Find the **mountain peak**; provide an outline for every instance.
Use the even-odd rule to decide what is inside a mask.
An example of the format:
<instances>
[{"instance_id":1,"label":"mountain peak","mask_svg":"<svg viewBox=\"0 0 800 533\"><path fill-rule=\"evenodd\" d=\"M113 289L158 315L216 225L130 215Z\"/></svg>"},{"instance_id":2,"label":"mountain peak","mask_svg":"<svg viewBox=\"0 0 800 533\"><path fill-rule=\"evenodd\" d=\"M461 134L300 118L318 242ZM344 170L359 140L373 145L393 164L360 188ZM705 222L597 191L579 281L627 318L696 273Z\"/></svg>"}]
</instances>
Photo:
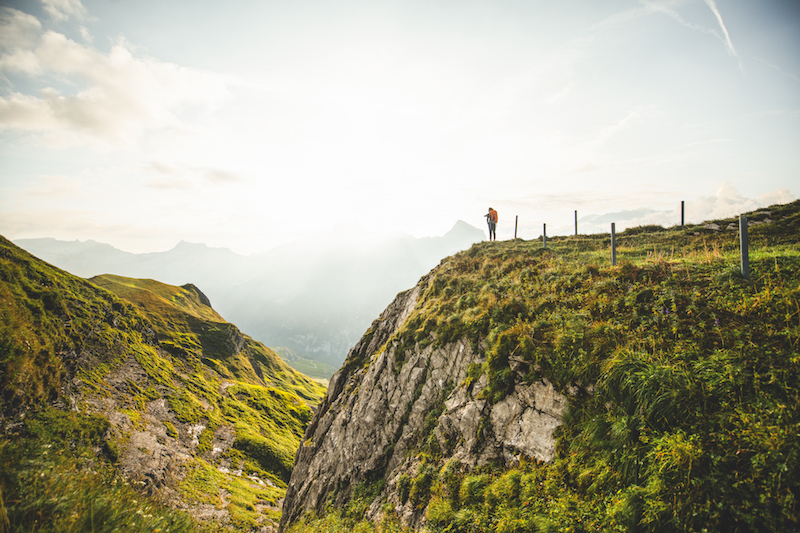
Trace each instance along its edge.
<instances>
[{"instance_id":1,"label":"mountain peak","mask_svg":"<svg viewBox=\"0 0 800 533\"><path fill-rule=\"evenodd\" d=\"M449 231L443 236L446 238L473 239L473 242L479 242L485 239L485 235L483 230L479 229L464 221L459 219Z\"/></svg>"}]
</instances>

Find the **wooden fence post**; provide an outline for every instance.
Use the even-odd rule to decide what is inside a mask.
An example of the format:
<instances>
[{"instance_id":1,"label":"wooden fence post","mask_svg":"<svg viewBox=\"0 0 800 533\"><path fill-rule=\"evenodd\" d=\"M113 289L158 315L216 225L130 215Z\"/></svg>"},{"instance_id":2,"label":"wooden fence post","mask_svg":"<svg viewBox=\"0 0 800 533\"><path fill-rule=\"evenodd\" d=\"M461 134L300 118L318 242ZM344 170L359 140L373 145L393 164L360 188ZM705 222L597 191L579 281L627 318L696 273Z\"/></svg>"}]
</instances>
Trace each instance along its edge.
<instances>
[{"instance_id":1,"label":"wooden fence post","mask_svg":"<svg viewBox=\"0 0 800 533\"><path fill-rule=\"evenodd\" d=\"M748 224L746 215L740 215L739 219L740 241L741 271L742 277L747 280L749 280L749 260L748 237Z\"/></svg>"},{"instance_id":2,"label":"wooden fence post","mask_svg":"<svg viewBox=\"0 0 800 533\"><path fill-rule=\"evenodd\" d=\"M517 237L518 219L518 215L516 215L515 218L515 223L514 238L516 241Z\"/></svg>"},{"instance_id":3,"label":"wooden fence post","mask_svg":"<svg viewBox=\"0 0 800 533\"><path fill-rule=\"evenodd\" d=\"M612 265L617 265L616 256L616 242L615 227L615 223L611 223L611 243L612 261Z\"/></svg>"},{"instance_id":4,"label":"wooden fence post","mask_svg":"<svg viewBox=\"0 0 800 533\"><path fill-rule=\"evenodd\" d=\"M543 224L543 248L546 248L547 246L547 245L546 224L547 223Z\"/></svg>"},{"instance_id":5,"label":"wooden fence post","mask_svg":"<svg viewBox=\"0 0 800 533\"><path fill-rule=\"evenodd\" d=\"M576 209L574 212L574 218L575 232L575 236L579 235L578 234L578 213Z\"/></svg>"}]
</instances>

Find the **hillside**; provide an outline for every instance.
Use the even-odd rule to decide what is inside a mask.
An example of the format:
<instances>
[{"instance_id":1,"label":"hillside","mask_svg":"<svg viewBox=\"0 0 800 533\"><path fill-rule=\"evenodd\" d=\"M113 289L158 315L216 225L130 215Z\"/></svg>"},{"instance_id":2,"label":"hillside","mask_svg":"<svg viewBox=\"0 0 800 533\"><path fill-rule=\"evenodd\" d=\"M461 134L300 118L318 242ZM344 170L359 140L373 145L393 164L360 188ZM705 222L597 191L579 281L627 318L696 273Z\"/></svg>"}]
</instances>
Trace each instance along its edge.
<instances>
[{"instance_id":1,"label":"hillside","mask_svg":"<svg viewBox=\"0 0 800 533\"><path fill-rule=\"evenodd\" d=\"M262 254L242 256L225 249L184 242L165 252L132 254L92 241L57 241L53 239L28 239L15 241L20 247L58 267L83 277L112 274L136 278L150 278L174 285L192 284L201 287L219 312L245 332L268 346L287 348L298 355L288 363L304 370L316 370L319 377L330 377L330 366L335 370L372 321L397 293L411 286L443 258L484 239L483 231L460 221L443 237L417 239L408 235L377 236L357 227L342 228L282 246Z\"/></svg>"},{"instance_id":2,"label":"hillside","mask_svg":"<svg viewBox=\"0 0 800 533\"><path fill-rule=\"evenodd\" d=\"M684 228L639 227L618 234L618 265L610 265L609 235L552 238L544 249L541 241L484 242L446 259L411 290L400 294L350 352L344 366L332 377L326 398L312 420L300 446L284 504L281 528L296 533L315 531L397 531L405 528L435 532L622 531L792 531L800 525L800 395L800 201L750 213L750 280L740 276L736 220L719 220Z\"/></svg>"},{"instance_id":3,"label":"hillside","mask_svg":"<svg viewBox=\"0 0 800 533\"><path fill-rule=\"evenodd\" d=\"M277 522L280 504L292 468L294 451L316 404L325 392L319 385L291 369L270 350L245 335L215 312L202 292L193 285L177 287L151 281L104 275L87 281L50 266L0 237L0 386L0 496L0 529L11 525L20 530L89 531L95 523L125 531L157 530L173 523L173 531L226 528L244 531Z\"/></svg>"}]
</instances>

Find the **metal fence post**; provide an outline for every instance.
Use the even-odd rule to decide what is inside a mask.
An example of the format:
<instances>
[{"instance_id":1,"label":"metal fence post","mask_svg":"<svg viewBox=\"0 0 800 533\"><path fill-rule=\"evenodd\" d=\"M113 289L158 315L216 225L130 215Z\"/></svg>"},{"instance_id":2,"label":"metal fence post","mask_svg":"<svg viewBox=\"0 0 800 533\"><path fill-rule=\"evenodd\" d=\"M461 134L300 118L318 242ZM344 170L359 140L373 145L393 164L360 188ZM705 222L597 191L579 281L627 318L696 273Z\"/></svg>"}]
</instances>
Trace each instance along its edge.
<instances>
[{"instance_id":1,"label":"metal fence post","mask_svg":"<svg viewBox=\"0 0 800 533\"><path fill-rule=\"evenodd\" d=\"M543 248L546 248L547 246L547 245L546 224L547 223L543 224Z\"/></svg>"},{"instance_id":2,"label":"metal fence post","mask_svg":"<svg viewBox=\"0 0 800 533\"><path fill-rule=\"evenodd\" d=\"M684 229L685 225L684 221L685 221L684 215L685 211L685 202L683 201L681 201L681 229Z\"/></svg>"},{"instance_id":3,"label":"metal fence post","mask_svg":"<svg viewBox=\"0 0 800 533\"><path fill-rule=\"evenodd\" d=\"M576 237L578 234L578 213L576 209L574 212L574 217L575 233Z\"/></svg>"},{"instance_id":4,"label":"metal fence post","mask_svg":"<svg viewBox=\"0 0 800 533\"><path fill-rule=\"evenodd\" d=\"M615 223L611 223L611 243L612 261L612 265L617 265L616 256L616 240L615 227Z\"/></svg>"},{"instance_id":5,"label":"metal fence post","mask_svg":"<svg viewBox=\"0 0 800 533\"><path fill-rule=\"evenodd\" d=\"M740 215L739 219L740 241L741 271L742 277L747 280L749 280L749 260L748 237L748 224L746 215Z\"/></svg>"},{"instance_id":6,"label":"metal fence post","mask_svg":"<svg viewBox=\"0 0 800 533\"><path fill-rule=\"evenodd\" d=\"M518 219L518 215L516 215L515 218L515 223L514 238L516 241L517 237Z\"/></svg>"}]
</instances>

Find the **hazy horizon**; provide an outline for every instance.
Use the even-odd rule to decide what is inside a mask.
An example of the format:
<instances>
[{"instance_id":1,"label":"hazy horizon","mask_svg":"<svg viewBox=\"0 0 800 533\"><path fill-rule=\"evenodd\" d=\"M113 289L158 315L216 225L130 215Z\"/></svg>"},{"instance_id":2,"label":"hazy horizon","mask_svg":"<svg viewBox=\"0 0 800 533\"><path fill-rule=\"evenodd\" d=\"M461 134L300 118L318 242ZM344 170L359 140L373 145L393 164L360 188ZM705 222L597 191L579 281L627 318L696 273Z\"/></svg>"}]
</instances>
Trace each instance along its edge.
<instances>
[{"instance_id":1,"label":"hazy horizon","mask_svg":"<svg viewBox=\"0 0 800 533\"><path fill-rule=\"evenodd\" d=\"M133 253L169 250L179 241L198 242L249 255L356 221L367 230L423 237L442 235L459 219L485 231L483 215L490 205L499 211L498 239L513 237L515 215L519 217L518 236L536 239L546 222L549 235L572 234L574 209L584 221L581 233L609 231L591 226L591 217L623 212L617 227L679 224L681 200L686 202L686 221L696 223L796 199L800 171L800 4L787 0L668 0L441 2L373 0L223 3L218 1L6 0L0 11L0 233L11 240L48 237L64 240L96 240Z\"/></svg>"},{"instance_id":2,"label":"hazy horizon","mask_svg":"<svg viewBox=\"0 0 800 533\"><path fill-rule=\"evenodd\" d=\"M193 241L182 239L161 249L141 249L137 251L127 250L111 243L92 238L82 239L60 239L50 236L11 238L14 242L38 239L53 239L60 242L93 242L103 245L109 245L119 251L135 254L161 253L173 250L182 244L203 245L210 248L227 250L244 257L269 253L307 241L319 240L327 245L345 241L354 243L366 236L365 246L400 238L420 239L441 237L454 229L461 222L484 232L485 239L489 233L482 227L458 219L450 229L440 235L418 237L402 231L372 231L355 221L342 221L335 227L325 229L318 233L309 233L258 251L241 253L225 245L211 245L200 240ZM716 219L728 218L751 211L797 200L788 193L762 196L761 201L743 198L734 190L734 195L726 200L721 194L691 202L684 202L684 219L687 224L695 224ZM592 213L584 215L579 213L578 222L579 235L604 233L610 233L610 223L614 222L617 231L621 232L628 228L646 225L659 225L667 228L680 224L680 205L674 209L659 211L646 208L632 209L614 213ZM559 236L574 235L574 210L568 224L547 225L547 236ZM526 240L541 238L543 227L528 230L527 234L518 231L518 238ZM514 219L501 234L500 240L513 239ZM686 216L698 212L698 206L712 209L704 217ZM349 234L343 234L344 229L352 230ZM727 187L723 184L718 194Z\"/></svg>"}]
</instances>

